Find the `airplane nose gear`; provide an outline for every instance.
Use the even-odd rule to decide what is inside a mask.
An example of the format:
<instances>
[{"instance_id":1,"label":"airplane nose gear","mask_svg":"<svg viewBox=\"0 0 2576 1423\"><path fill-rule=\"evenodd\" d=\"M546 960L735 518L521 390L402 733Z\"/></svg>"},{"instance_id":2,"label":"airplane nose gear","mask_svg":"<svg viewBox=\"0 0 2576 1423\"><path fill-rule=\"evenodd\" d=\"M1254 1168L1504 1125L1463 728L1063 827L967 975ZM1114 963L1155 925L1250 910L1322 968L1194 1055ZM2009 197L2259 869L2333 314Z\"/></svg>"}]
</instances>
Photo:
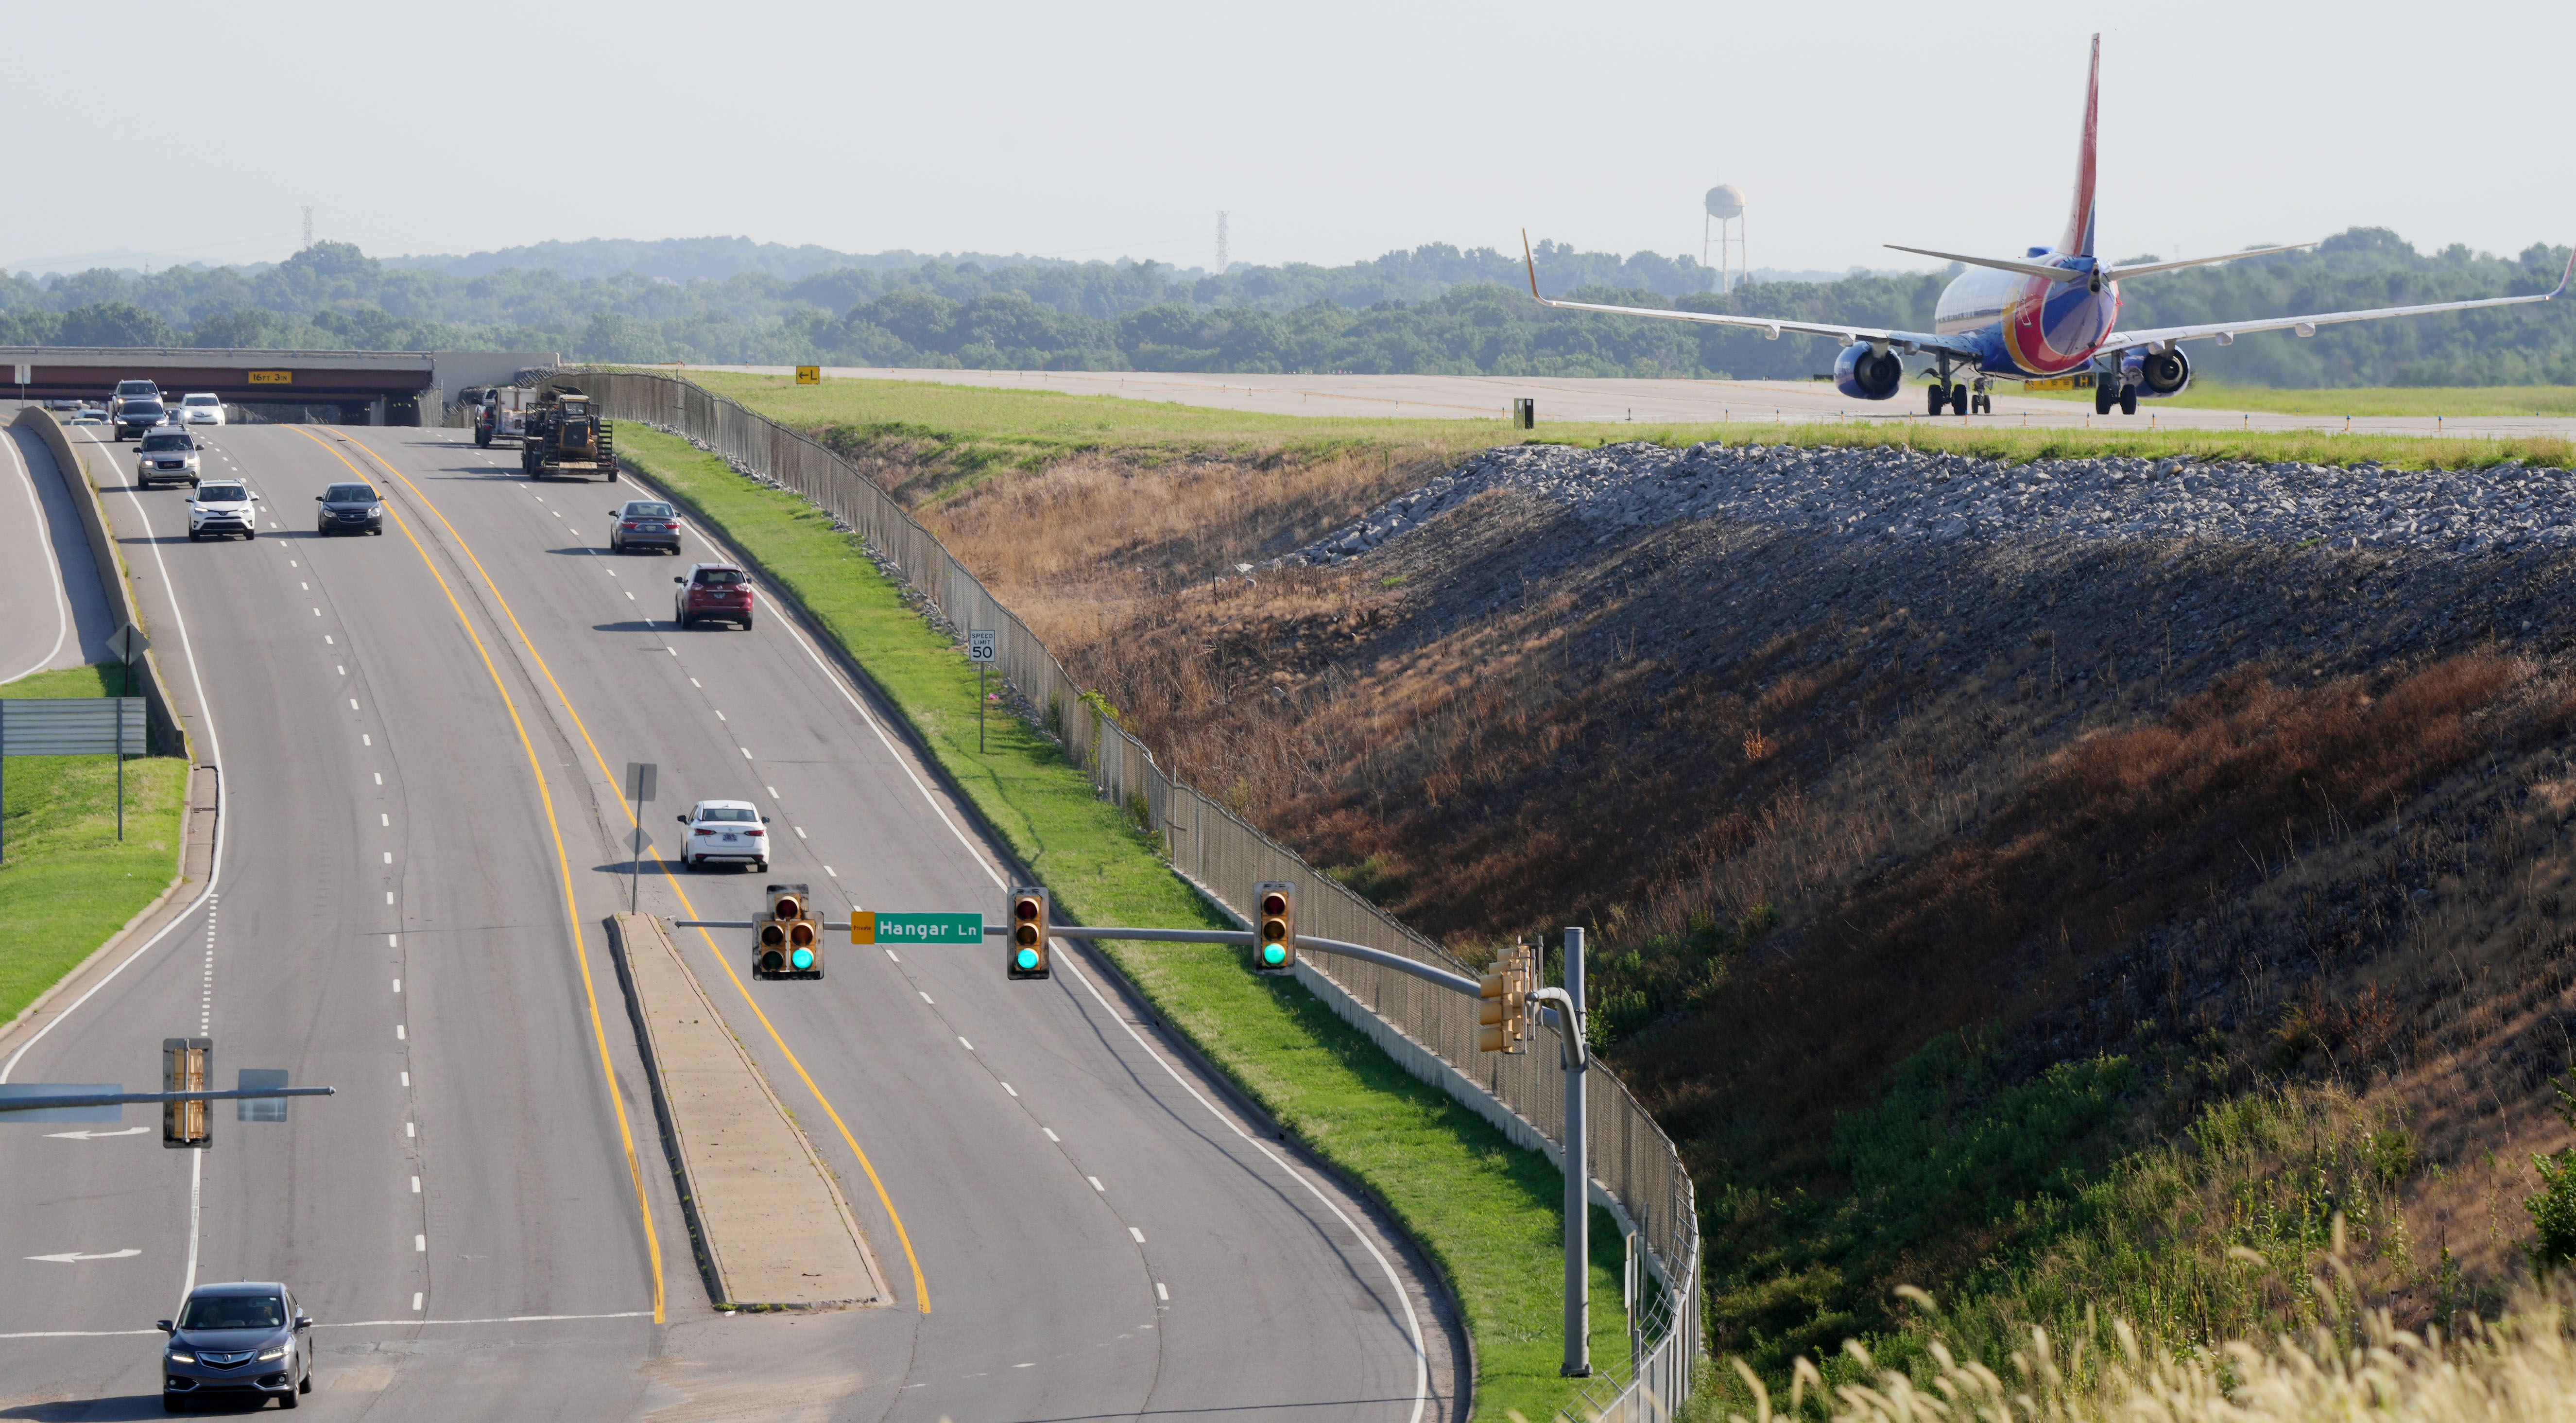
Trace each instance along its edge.
<instances>
[{"instance_id":1,"label":"airplane nose gear","mask_svg":"<svg viewBox=\"0 0 2576 1423\"><path fill-rule=\"evenodd\" d=\"M1968 413L1985 414L1992 414L1991 380L1981 375L1974 382Z\"/></svg>"}]
</instances>

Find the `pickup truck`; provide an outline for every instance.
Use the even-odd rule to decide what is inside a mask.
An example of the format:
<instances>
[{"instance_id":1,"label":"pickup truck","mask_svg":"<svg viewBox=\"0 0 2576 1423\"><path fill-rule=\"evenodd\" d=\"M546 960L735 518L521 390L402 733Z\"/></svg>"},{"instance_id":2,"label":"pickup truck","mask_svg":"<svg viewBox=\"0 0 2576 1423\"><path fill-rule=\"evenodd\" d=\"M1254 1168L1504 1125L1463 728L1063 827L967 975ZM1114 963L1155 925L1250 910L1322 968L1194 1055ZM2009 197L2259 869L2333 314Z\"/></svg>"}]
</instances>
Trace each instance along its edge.
<instances>
[{"instance_id":1,"label":"pickup truck","mask_svg":"<svg viewBox=\"0 0 2576 1423\"><path fill-rule=\"evenodd\" d=\"M515 385L488 389L476 411L474 430L476 446L486 448L496 441L525 442L529 418L535 404L532 391Z\"/></svg>"}]
</instances>

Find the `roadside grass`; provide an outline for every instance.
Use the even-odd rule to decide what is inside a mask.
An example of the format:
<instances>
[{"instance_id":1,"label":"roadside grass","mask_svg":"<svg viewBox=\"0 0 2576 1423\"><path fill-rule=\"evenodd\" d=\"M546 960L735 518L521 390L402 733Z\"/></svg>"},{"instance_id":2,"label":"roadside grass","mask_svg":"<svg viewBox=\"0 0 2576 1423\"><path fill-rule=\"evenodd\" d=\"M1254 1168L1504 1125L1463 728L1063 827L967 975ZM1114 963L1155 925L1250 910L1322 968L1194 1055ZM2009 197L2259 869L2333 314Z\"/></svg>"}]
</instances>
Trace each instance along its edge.
<instances>
[{"instance_id":1,"label":"roadside grass","mask_svg":"<svg viewBox=\"0 0 2576 1423\"><path fill-rule=\"evenodd\" d=\"M1438 461L1447 465L1513 438L1515 432L1494 420L1417 420L1287 416L1039 390L999 390L908 381L840 379L799 387L789 377L691 371L691 380L856 456L892 456L935 471L923 487L902 491L908 503L934 505L1007 471L1035 472L1071 455L1100 454L1143 465L1208 458L1305 464L1373 455L1392 462ZM1589 447L1638 441L1679 448L1703 441L1835 447L1903 447L2020 462L2105 455L2343 465L2369 461L2400 468L2470 467L2514 460L2562 468L2576 463L2576 442L2556 437L2469 440L2371 434L1956 427L1889 415L1843 422L1681 424L1549 423L1532 442ZM2286 398L2331 392L2270 392Z\"/></svg>"},{"instance_id":2,"label":"roadside grass","mask_svg":"<svg viewBox=\"0 0 2576 1423\"><path fill-rule=\"evenodd\" d=\"M178 757L128 757L125 769L127 839L115 840L117 760L114 756L9 756L0 792L0 1024L9 1021L163 891L176 869L182 831L187 765ZM112 696L115 668L84 667L37 673L0 686L0 699Z\"/></svg>"},{"instance_id":3,"label":"roadside grass","mask_svg":"<svg viewBox=\"0 0 2576 1423\"><path fill-rule=\"evenodd\" d=\"M2183 396L2154 402L2158 407L2231 410L2333 417L2338 416L2467 417L2576 416L2576 386L2379 387L2283 389L2197 380ZM2090 402L2091 391L2013 391L2030 397Z\"/></svg>"},{"instance_id":4,"label":"roadside grass","mask_svg":"<svg viewBox=\"0 0 2576 1423\"><path fill-rule=\"evenodd\" d=\"M1545 1419L1573 1396L1559 1376L1561 1176L1537 1153L1521 1150L1439 1090L1414 1079L1301 987L1251 974L1241 951L1219 946L1108 944L1103 948L1185 1037L1317 1154L1374 1193L1444 1272L1459 1296L1478 1356L1476 1417ZM900 710L981 813L1077 921L1232 928L1161 861L1154 843L1040 732L1010 714L989 719L989 752L976 752L977 677L959 649L930 625L864 554L861 544L795 495L758 486L680 439L628 423L617 432L621 458L703 519L802 604ZM1625 1356L1618 1238L1605 1212L1593 1212L1593 1351L1603 1361Z\"/></svg>"}]
</instances>

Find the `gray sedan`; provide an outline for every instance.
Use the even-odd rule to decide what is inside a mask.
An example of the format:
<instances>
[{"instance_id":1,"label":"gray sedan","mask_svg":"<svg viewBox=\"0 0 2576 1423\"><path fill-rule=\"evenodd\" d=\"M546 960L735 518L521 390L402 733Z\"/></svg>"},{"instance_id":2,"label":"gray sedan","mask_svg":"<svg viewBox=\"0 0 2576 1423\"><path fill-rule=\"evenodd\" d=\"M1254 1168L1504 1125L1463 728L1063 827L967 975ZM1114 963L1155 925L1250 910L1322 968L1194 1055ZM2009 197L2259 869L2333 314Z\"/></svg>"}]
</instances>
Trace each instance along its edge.
<instances>
[{"instance_id":1,"label":"gray sedan","mask_svg":"<svg viewBox=\"0 0 2576 1423\"><path fill-rule=\"evenodd\" d=\"M200 1285L190 1293L176 1321L160 1320L157 1327L170 1336L163 1357L165 1412L182 1412L197 1398L238 1400L258 1404L274 1396L285 1409L298 1406L300 1394L311 1392L310 1317L299 1312L289 1289L276 1281Z\"/></svg>"}]
</instances>

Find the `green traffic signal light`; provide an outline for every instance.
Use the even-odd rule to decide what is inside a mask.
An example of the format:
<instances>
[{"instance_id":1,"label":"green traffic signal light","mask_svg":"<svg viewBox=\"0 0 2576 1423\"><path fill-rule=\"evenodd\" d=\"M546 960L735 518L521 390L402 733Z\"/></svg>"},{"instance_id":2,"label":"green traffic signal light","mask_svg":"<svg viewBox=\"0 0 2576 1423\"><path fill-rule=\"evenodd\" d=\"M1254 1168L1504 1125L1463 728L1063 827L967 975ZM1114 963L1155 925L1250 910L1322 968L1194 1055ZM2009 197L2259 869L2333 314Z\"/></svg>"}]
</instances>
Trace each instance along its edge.
<instances>
[{"instance_id":1,"label":"green traffic signal light","mask_svg":"<svg viewBox=\"0 0 2576 1423\"><path fill-rule=\"evenodd\" d=\"M813 966L814 957L810 949L799 947L790 956L793 967L799 971L809 970Z\"/></svg>"},{"instance_id":2,"label":"green traffic signal light","mask_svg":"<svg viewBox=\"0 0 2576 1423\"><path fill-rule=\"evenodd\" d=\"M1033 970L1038 966L1038 954L1034 949L1023 947L1016 952L1014 961L1017 967L1024 971Z\"/></svg>"},{"instance_id":3,"label":"green traffic signal light","mask_svg":"<svg viewBox=\"0 0 2576 1423\"><path fill-rule=\"evenodd\" d=\"M1271 942L1262 945L1261 954L1265 966L1276 967L1285 962L1287 949L1281 943Z\"/></svg>"}]
</instances>

